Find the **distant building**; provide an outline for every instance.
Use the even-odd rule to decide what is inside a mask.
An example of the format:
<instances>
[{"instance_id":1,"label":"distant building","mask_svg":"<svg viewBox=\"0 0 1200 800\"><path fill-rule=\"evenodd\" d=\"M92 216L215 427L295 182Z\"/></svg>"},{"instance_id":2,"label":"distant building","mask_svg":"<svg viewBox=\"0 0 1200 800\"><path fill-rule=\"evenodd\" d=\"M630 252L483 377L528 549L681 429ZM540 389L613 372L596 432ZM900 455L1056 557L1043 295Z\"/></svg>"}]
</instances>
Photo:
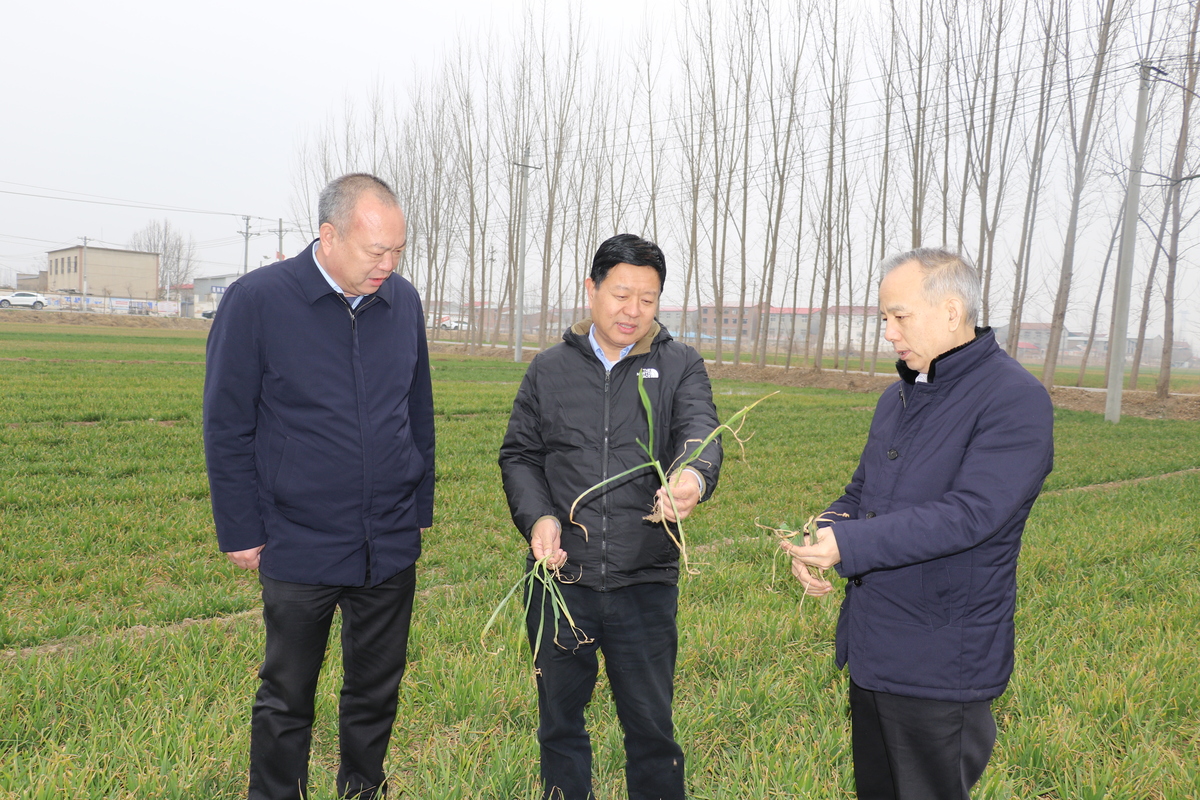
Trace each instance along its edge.
<instances>
[{"instance_id":1,"label":"distant building","mask_svg":"<svg viewBox=\"0 0 1200 800\"><path fill-rule=\"evenodd\" d=\"M43 293L48 291L47 280L47 271L43 270L36 273L17 273L16 278L16 289Z\"/></svg>"},{"instance_id":2,"label":"distant building","mask_svg":"<svg viewBox=\"0 0 1200 800\"><path fill-rule=\"evenodd\" d=\"M193 279L192 288L193 305L194 313L199 313L216 310L228 285L240 277L240 273L233 274L197 277Z\"/></svg>"},{"instance_id":3,"label":"distant building","mask_svg":"<svg viewBox=\"0 0 1200 800\"><path fill-rule=\"evenodd\" d=\"M79 245L49 252L46 291L79 294L100 297L108 296L135 299L155 300L158 296L159 254Z\"/></svg>"}]
</instances>

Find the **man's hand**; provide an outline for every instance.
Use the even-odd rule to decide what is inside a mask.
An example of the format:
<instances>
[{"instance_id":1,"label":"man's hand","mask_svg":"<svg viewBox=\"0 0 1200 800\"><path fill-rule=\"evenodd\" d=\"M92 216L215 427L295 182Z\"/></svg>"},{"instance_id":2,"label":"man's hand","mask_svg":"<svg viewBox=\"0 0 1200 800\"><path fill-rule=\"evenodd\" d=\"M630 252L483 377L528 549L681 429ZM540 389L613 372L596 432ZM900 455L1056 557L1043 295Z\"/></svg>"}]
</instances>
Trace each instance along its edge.
<instances>
[{"instance_id":1,"label":"man's hand","mask_svg":"<svg viewBox=\"0 0 1200 800\"><path fill-rule=\"evenodd\" d=\"M228 552L226 554L230 561L240 568L248 570L254 570L258 569L260 560L260 554L266 545L262 545L247 550Z\"/></svg>"},{"instance_id":2,"label":"man's hand","mask_svg":"<svg viewBox=\"0 0 1200 800\"><path fill-rule=\"evenodd\" d=\"M792 559L792 573L805 588L805 593L812 596L823 596L831 592L833 587L829 581L815 575L808 569L809 565L825 570L840 563L840 554L833 528L827 527L818 529L816 543L809 545L795 545L786 540L781 541L781 547Z\"/></svg>"},{"instance_id":3,"label":"man's hand","mask_svg":"<svg viewBox=\"0 0 1200 800\"><path fill-rule=\"evenodd\" d=\"M567 553L561 547L561 533L557 520L546 516L535 523L531 532L531 548L535 560L540 560L544 557L549 556L547 563L551 568L557 568L566 563Z\"/></svg>"},{"instance_id":4,"label":"man's hand","mask_svg":"<svg viewBox=\"0 0 1200 800\"><path fill-rule=\"evenodd\" d=\"M685 469L669 478L670 498L667 487L660 488L657 492L656 496L663 509L665 519L669 522L677 522L687 517L700 501L700 485L695 473ZM672 507L671 497L675 499Z\"/></svg>"}]
</instances>

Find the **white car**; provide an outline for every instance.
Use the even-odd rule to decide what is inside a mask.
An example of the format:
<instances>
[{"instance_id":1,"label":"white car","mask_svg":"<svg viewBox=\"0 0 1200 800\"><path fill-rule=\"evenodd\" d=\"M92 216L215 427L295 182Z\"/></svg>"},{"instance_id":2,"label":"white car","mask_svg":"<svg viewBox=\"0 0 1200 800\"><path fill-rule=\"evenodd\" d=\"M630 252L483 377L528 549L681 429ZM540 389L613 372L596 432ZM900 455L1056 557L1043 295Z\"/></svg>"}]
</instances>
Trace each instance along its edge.
<instances>
[{"instance_id":1,"label":"white car","mask_svg":"<svg viewBox=\"0 0 1200 800\"><path fill-rule=\"evenodd\" d=\"M29 307L35 310L41 310L46 304L46 298L42 295L38 293L25 291L19 291L6 295L0 296L0 308L7 308L15 306L20 306Z\"/></svg>"}]
</instances>

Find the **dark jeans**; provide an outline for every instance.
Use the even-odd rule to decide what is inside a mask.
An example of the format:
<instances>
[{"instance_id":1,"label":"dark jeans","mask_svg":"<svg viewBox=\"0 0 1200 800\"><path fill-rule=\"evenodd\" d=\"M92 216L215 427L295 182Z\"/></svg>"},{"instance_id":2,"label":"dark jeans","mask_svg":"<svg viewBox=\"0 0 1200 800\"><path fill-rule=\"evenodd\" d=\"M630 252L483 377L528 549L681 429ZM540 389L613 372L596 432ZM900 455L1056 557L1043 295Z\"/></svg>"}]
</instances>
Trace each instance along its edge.
<instances>
[{"instance_id":1,"label":"dark jeans","mask_svg":"<svg viewBox=\"0 0 1200 800\"><path fill-rule=\"evenodd\" d=\"M851 681L850 694L854 770L858 800L968 800L970 789L982 776L996 740L996 728L989 701L961 703L921 699L865 690Z\"/></svg>"},{"instance_id":2,"label":"dark jeans","mask_svg":"<svg viewBox=\"0 0 1200 800\"><path fill-rule=\"evenodd\" d=\"M264 661L259 672L260 684L252 714L249 796L252 800L297 800L307 796L308 765L314 709L314 695L335 608L341 607L344 675L339 704L341 763L336 782L339 797L372 798L386 794L383 766L398 701L398 687L406 665L406 649L415 588L415 565L373 588L320 586L277 581L261 575L266 641Z\"/></svg>"},{"instance_id":3,"label":"dark jeans","mask_svg":"<svg viewBox=\"0 0 1200 800\"><path fill-rule=\"evenodd\" d=\"M538 730L544 798L555 800L592 800L592 752L584 721L584 709L591 699L598 672L597 649L602 650L618 716L623 728L626 759L626 783L630 800L681 800L684 796L684 756L674 738L671 707L678 639L676 621L678 587L646 583L603 593L572 585L562 585L566 603L579 629L594 641L579 645L564 620L560 625L556 647L553 614L547 603L542 645L537 660L540 725ZM540 587L535 592L527 620L531 645L536 634L541 601Z\"/></svg>"}]
</instances>

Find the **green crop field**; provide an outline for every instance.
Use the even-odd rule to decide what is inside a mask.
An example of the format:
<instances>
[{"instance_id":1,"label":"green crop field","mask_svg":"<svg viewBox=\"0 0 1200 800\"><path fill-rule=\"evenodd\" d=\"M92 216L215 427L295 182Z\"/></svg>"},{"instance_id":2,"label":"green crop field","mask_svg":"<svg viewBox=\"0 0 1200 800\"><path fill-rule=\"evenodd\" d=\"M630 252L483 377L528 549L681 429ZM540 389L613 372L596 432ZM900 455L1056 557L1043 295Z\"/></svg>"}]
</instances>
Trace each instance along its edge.
<instances>
[{"instance_id":1,"label":"green crop field","mask_svg":"<svg viewBox=\"0 0 1200 800\"><path fill-rule=\"evenodd\" d=\"M0 798L235 798L244 795L250 709L262 646L256 581L216 552L200 444L204 332L0 324ZM1198 422L1126 418L1115 427L1094 414L1057 412L1057 464L1028 527L1021 565L1016 674L996 708L1001 738L976 797L1068 800L1200 798L1200 430ZM795 525L837 495L853 468L870 420L875 396L785 387L750 416L744 461L729 456L716 497L696 512L686 529L697 574L682 581L676 715L693 798L852 798L845 675L833 669L834 601L804 601L783 567L772 585L774 541L754 524ZM489 612L523 571L523 542L509 522L494 458L524 366L496 360L435 356L438 462L436 523L425 542L414 631L389 763L394 798L535 798L537 769L535 690L516 608L505 614L484 647L478 639ZM335 634L319 693L313 755L314 798L333 798L339 650ZM602 681L591 714L599 799L624 797L620 730ZM722 381L714 385L722 418L778 386Z\"/></svg>"}]
</instances>

